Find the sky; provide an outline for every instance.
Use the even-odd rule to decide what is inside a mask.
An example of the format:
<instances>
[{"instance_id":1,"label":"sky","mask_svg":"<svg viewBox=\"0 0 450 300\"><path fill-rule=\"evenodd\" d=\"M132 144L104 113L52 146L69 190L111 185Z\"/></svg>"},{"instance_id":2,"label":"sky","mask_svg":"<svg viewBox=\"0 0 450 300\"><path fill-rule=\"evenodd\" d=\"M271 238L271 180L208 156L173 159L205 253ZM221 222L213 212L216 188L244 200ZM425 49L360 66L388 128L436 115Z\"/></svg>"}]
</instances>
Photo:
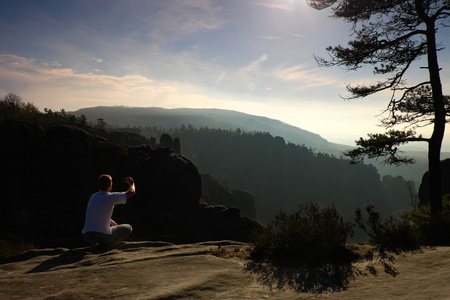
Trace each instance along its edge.
<instances>
[{"instance_id":1,"label":"sky","mask_svg":"<svg viewBox=\"0 0 450 300\"><path fill-rule=\"evenodd\" d=\"M346 45L350 38L350 24L330 18L331 10L317 11L308 6L305 0L60 0L0 0L0 97L13 92L42 110L46 109L73 111L84 107L113 106L179 108L221 108L276 119L320 135L331 142L355 146L354 141L371 133L385 131L379 126L380 114L386 109L391 96L388 92L357 100L345 100L347 84L374 83L382 78L375 77L370 68L352 72L336 68L324 68L317 65L313 55L327 57L326 46ZM450 54L447 48L438 54L444 92L450 93ZM427 73L418 62L410 75L413 80L427 78ZM445 44L450 36L450 29L440 30L438 38ZM443 150L450 151L450 138L445 138ZM420 132L427 136L432 128L425 128ZM416 144L426 150L426 144Z\"/></svg>"}]
</instances>

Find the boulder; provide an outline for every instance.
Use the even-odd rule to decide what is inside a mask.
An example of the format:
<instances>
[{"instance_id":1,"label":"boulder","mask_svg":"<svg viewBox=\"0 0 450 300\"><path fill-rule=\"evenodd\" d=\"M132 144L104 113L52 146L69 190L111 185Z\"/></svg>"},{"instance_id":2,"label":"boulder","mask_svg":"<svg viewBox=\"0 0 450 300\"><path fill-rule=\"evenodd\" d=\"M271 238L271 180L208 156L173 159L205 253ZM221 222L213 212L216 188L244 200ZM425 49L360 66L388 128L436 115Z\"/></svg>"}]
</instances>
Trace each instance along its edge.
<instances>
[{"instance_id":1,"label":"boulder","mask_svg":"<svg viewBox=\"0 0 450 300\"><path fill-rule=\"evenodd\" d=\"M450 181L450 159L446 159L441 162L441 189L442 195L450 194L450 185L448 184ZM429 188L429 171L427 171L423 174L421 185L420 185L418 194L419 200L419 205L425 205L430 203Z\"/></svg>"}]
</instances>

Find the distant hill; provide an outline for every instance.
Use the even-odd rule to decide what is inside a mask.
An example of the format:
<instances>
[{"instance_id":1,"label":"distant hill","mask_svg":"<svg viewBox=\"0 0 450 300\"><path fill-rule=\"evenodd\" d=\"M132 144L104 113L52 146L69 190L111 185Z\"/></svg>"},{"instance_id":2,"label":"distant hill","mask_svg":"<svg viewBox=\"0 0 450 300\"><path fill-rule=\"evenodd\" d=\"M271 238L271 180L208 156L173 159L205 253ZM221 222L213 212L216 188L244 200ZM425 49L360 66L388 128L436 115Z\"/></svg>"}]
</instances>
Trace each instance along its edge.
<instances>
[{"instance_id":1,"label":"distant hill","mask_svg":"<svg viewBox=\"0 0 450 300\"><path fill-rule=\"evenodd\" d=\"M117 127L156 127L165 129L178 128L190 125L195 128L206 127L220 129L239 129L246 132L267 132L274 136L282 136L286 142L305 146L319 152L341 157L343 151L352 148L351 146L333 143L326 140L319 135L274 119L242 113L236 111L217 109L191 109L187 108L171 109L152 107L131 107L116 106L112 107L100 107L84 108L71 113L76 116L85 115L88 121L95 124L100 117L109 125ZM427 151L415 151L404 153L416 160L417 164L395 167L397 166L384 165L373 160L365 163L374 165L382 176L386 175L401 176L408 180L414 181L418 189L422 176L427 170ZM442 153L442 159L450 157L450 153Z\"/></svg>"},{"instance_id":2,"label":"distant hill","mask_svg":"<svg viewBox=\"0 0 450 300\"><path fill-rule=\"evenodd\" d=\"M72 113L77 116L84 114L89 122L96 123L97 118L103 118L105 122L109 125L120 127L133 126L151 127L155 126L167 129L172 128L179 128L183 125L187 126L190 125L196 128L204 127L220 129L240 129L246 132L268 132L274 136L281 136L288 142L303 145L317 150L317 151L340 156L342 151L348 149L349 146L331 143L319 135L288 124L281 121L259 116L252 115L230 110L214 109L190 109L186 108L172 109L168 109L152 107L147 108L139 107L122 107L103 107L83 108Z\"/></svg>"},{"instance_id":3,"label":"distant hill","mask_svg":"<svg viewBox=\"0 0 450 300\"><path fill-rule=\"evenodd\" d=\"M350 147L331 143L318 135L272 119L235 112L213 109L172 109L150 108L98 107L84 109L71 113L78 117L84 115L90 123L95 123L100 119L99 126L107 124L111 130L121 130L141 134L148 138L150 144L162 144L162 137L168 134L181 142L181 154L190 159L202 174L210 175L224 186L248 193L254 197L256 205L256 220L263 223L268 221L278 209L293 211L301 203L314 202L320 205L334 205L346 220L353 220L355 208L373 204L383 216L389 216L403 210L411 209L412 200L406 180L410 178L402 175L416 176L418 183L425 170L417 166L409 167L411 171L399 175L393 174L401 168L396 168L383 174L375 164L351 165L348 159L341 159L340 151ZM364 238L358 233L357 239Z\"/></svg>"}]
</instances>

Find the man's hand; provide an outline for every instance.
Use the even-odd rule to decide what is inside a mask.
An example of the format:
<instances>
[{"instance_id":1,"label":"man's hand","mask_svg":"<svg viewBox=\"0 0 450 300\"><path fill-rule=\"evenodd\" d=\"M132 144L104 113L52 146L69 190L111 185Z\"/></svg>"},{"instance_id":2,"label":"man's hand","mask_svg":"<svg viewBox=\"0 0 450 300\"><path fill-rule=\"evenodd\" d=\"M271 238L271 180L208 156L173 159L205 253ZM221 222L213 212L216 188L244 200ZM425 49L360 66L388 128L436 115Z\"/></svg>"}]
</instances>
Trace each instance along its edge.
<instances>
[{"instance_id":1,"label":"man's hand","mask_svg":"<svg viewBox=\"0 0 450 300\"><path fill-rule=\"evenodd\" d=\"M129 188L126 194L127 199L130 198L135 195L135 187L134 180L130 177L126 177L124 181L129 185Z\"/></svg>"},{"instance_id":2,"label":"man's hand","mask_svg":"<svg viewBox=\"0 0 450 300\"><path fill-rule=\"evenodd\" d=\"M134 185L134 181L131 177L127 177L122 180L127 183L127 184L131 186L133 183Z\"/></svg>"}]
</instances>

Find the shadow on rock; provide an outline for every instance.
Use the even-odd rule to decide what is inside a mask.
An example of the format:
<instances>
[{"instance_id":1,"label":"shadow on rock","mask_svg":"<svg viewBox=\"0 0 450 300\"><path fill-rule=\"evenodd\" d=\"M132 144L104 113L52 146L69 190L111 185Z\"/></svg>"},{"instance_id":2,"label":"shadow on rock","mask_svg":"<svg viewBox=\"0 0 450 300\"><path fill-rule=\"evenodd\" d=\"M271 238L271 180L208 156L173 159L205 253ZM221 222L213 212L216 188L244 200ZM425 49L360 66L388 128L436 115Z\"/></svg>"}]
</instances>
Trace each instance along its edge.
<instances>
[{"instance_id":1,"label":"shadow on rock","mask_svg":"<svg viewBox=\"0 0 450 300\"><path fill-rule=\"evenodd\" d=\"M86 254L88 254L87 248L83 249L73 249L65 251L59 250L57 249L53 250L53 254L62 253L59 255L51 258L43 262L26 273L37 273L49 271L53 269L58 267L70 265L77 262L81 261ZM44 253L40 253L41 255Z\"/></svg>"},{"instance_id":2,"label":"shadow on rock","mask_svg":"<svg viewBox=\"0 0 450 300\"><path fill-rule=\"evenodd\" d=\"M283 264L275 264L268 262L260 262L250 261L246 266L247 271L255 275L258 282L267 286L271 289L275 288L280 290L291 289L298 292L311 293L338 292L346 289L349 282L362 273L354 266L350 263L344 263L326 264L319 266L294 266Z\"/></svg>"}]
</instances>

